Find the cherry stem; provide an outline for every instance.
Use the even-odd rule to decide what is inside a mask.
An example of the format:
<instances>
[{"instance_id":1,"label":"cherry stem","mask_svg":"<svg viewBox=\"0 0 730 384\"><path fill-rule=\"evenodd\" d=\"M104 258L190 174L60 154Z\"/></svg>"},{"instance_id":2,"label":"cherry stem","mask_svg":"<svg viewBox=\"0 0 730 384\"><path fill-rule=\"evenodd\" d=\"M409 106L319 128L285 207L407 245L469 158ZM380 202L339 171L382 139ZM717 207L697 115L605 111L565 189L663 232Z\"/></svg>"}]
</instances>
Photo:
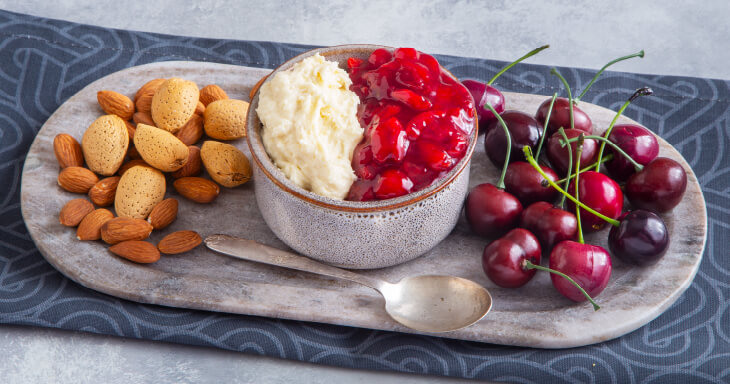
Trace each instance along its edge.
<instances>
[{"instance_id":1,"label":"cherry stem","mask_svg":"<svg viewBox=\"0 0 730 384\"><path fill-rule=\"evenodd\" d=\"M555 274L564 278L577 288L586 298L593 306L595 312L601 308L593 299L577 282L567 275L562 272L546 267L534 264L528 260L524 260L521 266L525 269L535 269Z\"/></svg>"},{"instance_id":2,"label":"cherry stem","mask_svg":"<svg viewBox=\"0 0 730 384\"><path fill-rule=\"evenodd\" d=\"M539 158L543 144L547 131L548 124L555 101L557 97L558 93L556 91L552 97L548 110L545 121L543 129L543 133L540 139L538 147L536 153L536 158L539 159Z\"/></svg>"},{"instance_id":3,"label":"cherry stem","mask_svg":"<svg viewBox=\"0 0 730 384\"><path fill-rule=\"evenodd\" d=\"M612 142L606 138L601 136L590 135L585 137L585 139L591 139L600 141L604 144L607 144L630 162L631 162L637 172L640 172L644 166L635 161L635 160L616 144ZM593 166L597 172L600 168L600 164L605 161L600 157L597 161ZM577 141L577 137L572 139L568 139L567 143L571 143ZM564 140L559 143L562 145L567 145Z\"/></svg>"},{"instance_id":4,"label":"cherry stem","mask_svg":"<svg viewBox=\"0 0 730 384\"><path fill-rule=\"evenodd\" d=\"M579 185L580 165L585 135L581 133L578 138L577 145L577 161L576 167L577 171L575 177L575 196L576 200L579 200ZM585 244L584 240L581 223L580 207L576 205L576 214L578 233L578 240L580 244Z\"/></svg>"},{"instance_id":5,"label":"cherry stem","mask_svg":"<svg viewBox=\"0 0 730 384\"><path fill-rule=\"evenodd\" d=\"M595 166L596 163L592 163L592 164L585 167L578 172L582 173L588 171ZM602 161L603 163L607 162L613 159L613 154L609 154L603 157ZM540 183L543 187L547 187L549 186L548 181L544 180ZM561 179L557 181L555 182L559 184L565 182L566 178ZM574 173L567 177L569 179L575 178L576 174Z\"/></svg>"},{"instance_id":6,"label":"cherry stem","mask_svg":"<svg viewBox=\"0 0 730 384\"><path fill-rule=\"evenodd\" d=\"M611 123L607 129L604 133L603 137L608 138L615 124L624 111L632 101L639 97L653 94L653 90L648 87L643 87L636 90L632 96L623 104L616 114ZM598 160L600 161L603 154L606 141L602 141L599 151ZM596 172L600 171L599 170L600 164L596 165ZM629 158L636 167L636 163L629 156ZM641 170L641 168L637 168L637 172Z\"/></svg>"},{"instance_id":7,"label":"cherry stem","mask_svg":"<svg viewBox=\"0 0 730 384\"><path fill-rule=\"evenodd\" d=\"M556 68L552 68L550 73L556 76L560 79L567 91L569 103L570 119L570 128L574 130L574 120L573 105L574 103L572 97L572 93L569 85L566 79L558 72Z\"/></svg>"},{"instance_id":8,"label":"cherry stem","mask_svg":"<svg viewBox=\"0 0 730 384\"><path fill-rule=\"evenodd\" d=\"M545 45L538 48L534 49L506 66L493 76L486 84L490 85L500 76L508 70L517 64L526 59L535 55L541 51L545 49L549 48L549 45Z\"/></svg>"},{"instance_id":9,"label":"cherry stem","mask_svg":"<svg viewBox=\"0 0 730 384\"><path fill-rule=\"evenodd\" d=\"M568 164L567 175L571 175L572 169L572 146L568 145ZM563 127L560 127L558 131L563 138L567 143L568 139L564 131ZM565 208L565 195L561 195L560 207ZM564 189L567 190L569 186L569 179L564 182Z\"/></svg>"},{"instance_id":10,"label":"cherry stem","mask_svg":"<svg viewBox=\"0 0 730 384\"><path fill-rule=\"evenodd\" d=\"M504 181L507 169L509 164L509 160L511 155L511 136L508 129L507 125L503 119L488 102L483 105L489 109L492 113L499 121L504 131L506 138L507 143L507 147L505 159L501 175L496 186L497 188L504 189L505 185Z\"/></svg>"},{"instance_id":11,"label":"cherry stem","mask_svg":"<svg viewBox=\"0 0 730 384\"><path fill-rule=\"evenodd\" d=\"M617 220L608 217L598 212L582 203L569 194L564 190L558 186L555 182L551 180L539 166L533 157L532 152L529 146L524 146L523 149L526 159L530 165L532 165L551 186L585 210L599 217L604 220L610 224L615 226L619 226L620 222Z\"/></svg>"},{"instance_id":12,"label":"cherry stem","mask_svg":"<svg viewBox=\"0 0 730 384\"><path fill-rule=\"evenodd\" d=\"M611 61L605 65L599 70L586 87L578 97L576 98L576 102L580 101L602 73L610 66L614 64L634 57L638 57L643 58L644 56L644 50L639 51L639 52L629 55L618 58Z\"/></svg>"}]
</instances>

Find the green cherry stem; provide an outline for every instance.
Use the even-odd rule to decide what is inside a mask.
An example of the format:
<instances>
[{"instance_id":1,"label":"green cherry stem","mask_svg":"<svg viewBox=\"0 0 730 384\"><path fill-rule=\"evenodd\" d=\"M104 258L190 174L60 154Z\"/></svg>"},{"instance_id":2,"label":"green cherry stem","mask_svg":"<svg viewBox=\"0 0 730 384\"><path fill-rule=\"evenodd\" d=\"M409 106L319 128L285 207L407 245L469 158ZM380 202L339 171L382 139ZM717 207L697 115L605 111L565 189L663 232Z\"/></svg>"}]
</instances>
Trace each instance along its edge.
<instances>
[{"instance_id":1,"label":"green cherry stem","mask_svg":"<svg viewBox=\"0 0 730 384\"><path fill-rule=\"evenodd\" d=\"M568 164L567 175L570 176L572 171L572 146L568 145ZM561 126L558 131L563 138L563 140L568 141L567 135L565 134L564 130ZM565 195L561 195L561 200L559 206L565 209ZM565 180L563 189L567 190L570 182L569 178Z\"/></svg>"},{"instance_id":2,"label":"green cherry stem","mask_svg":"<svg viewBox=\"0 0 730 384\"><path fill-rule=\"evenodd\" d=\"M643 169L643 165L642 165L635 161L635 160L616 144L612 142L606 138L601 136L590 135L585 137L585 139L591 139L600 141L604 144L608 144L613 149L628 160L634 167L637 172L639 172ZM602 155L593 165L596 171L600 170L600 164L605 161L603 160ZM571 143L577 141L577 137L566 141L561 140L560 142L561 146L567 145L567 143Z\"/></svg>"},{"instance_id":3,"label":"green cherry stem","mask_svg":"<svg viewBox=\"0 0 730 384\"><path fill-rule=\"evenodd\" d=\"M566 178L571 179L572 179L577 175L574 173L569 176L556 181L557 185L565 182ZM582 173L588 171L594 167L596 163L593 163L583 168L578 172ZM613 159L613 154L609 154L603 157L602 161L603 163L607 162ZM540 183L543 187L547 187L549 186L548 181L544 180Z\"/></svg>"},{"instance_id":4,"label":"green cherry stem","mask_svg":"<svg viewBox=\"0 0 730 384\"><path fill-rule=\"evenodd\" d=\"M610 66L614 64L634 57L638 57L643 58L644 56L644 50L639 51L639 52L629 55L618 58L611 61L605 65L599 70L586 87L582 92L575 100L576 102L580 101L587 92L595 82L600 75Z\"/></svg>"},{"instance_id":5,"label":"green cherry stem","mask_svg":"<svg viewBox=\"0 0 730 384\"><path fill-rule=\"evenodd\" d=\"M522 266L525 269L535 269L539 270L544 271L558 275L564 278L577 288L586 298L593 306L595 312L601 308L584 289L576 282L572 278L565 274L559 271L546 267L538 265L532 263L528 260L524 260Z\"/></svg>"},{"instance_id":6,"label":"green cherry stem","mask_svg":"<svg viewBox=\"0 0 730 384\"><path fill-rule=\"evenodd\" d=\"M500 76L515 65L526 59L535 55L541 51L545 49L549 48L549 45L545 45L538 48L534 49L506 66L493 76L486 84L490 85Z\"/></svg>"},{"instance_id":7,"label":"green cherry stem","mask_svg":"<svg viewBox=\"0 0 730 384\"><path fill-rule=\"evenodd\" d=\"M556 68L552 68L550 73L558 77L563 84L566 89L568 96L569 103L570 119L570 128L574 130L574 115L573 108L574 102L572 97L572 93L569 85L566 79L558 72Z\"/></svg>"},{"instance_id":8,"label":"green cherry stem","mask_svg":"<svg viewBox=\"0 0 730 384\"><path fill-rule=\"evenodd\" d=\"M523 146L523 152L528 163L540 173L543 178L548 181L550 185L585 210L601 218L612 225L617 226L621 223L619 221L608 217L598 212L582 203L569 194L548 177L545 173L540 167L537 163L532 155L532 152L529 146Z\"/></svg>"},{"instance_id":9,"label":"green cherry stem","mask_svg":"<svg viewBox=\"0 0 730 384\"><path fill-rule=\"evenodd\" d=\"M619 117L623 114L624 111L632 101L639 97L653 94L653 90L648 87L643 87L636 90L632 96L624 103L618 111L607 129L604 133L603 137L607 139ZM605 145L608 140L602 142L599 151L598 160L600 161L602 157L604 150ZM599 172L600 162L596 167L596 172ZM628 157L636 167L636 163L632 158ZM641 170L641 168L637 168L637 172Z\"/></svg>"},{"instance_id":10,"label":"green cherry stem","mask_svg":"<svg viewBox=\"0 0 730 384\"><path fill-rule=\"evenodd\" d=\"M543 129L543 133L540 138L539 144L535 156L538 160L540 155L543 144L547 131L547 127L555 101L557 97L558 93L557 92L553 94L548 110L545 120L544 126Z\"/></svg>"},{"instance_id":11,"label":"green cherry stem","mask_svg":"<svg viewBox=\"0 0 730 384\"><path fill-rule=\"evenodd\" d=\"M511 136L508 127L503 119L495 110L489 103L485 103L484 107L488 108L492 113L499 121L504 131L506 138L507 143L507 147L505 159L501 175L496 187L504 190L505 186L504 180L509 163L511 152Z\"/></svg>"},{"instance_id":12,"label":"green cherry stem","mask_svg":"<svg viewBox=\"0 0 730 384\"><path fill-rule=\"evenodd\" d=\"M580 166L581 158L583 150L584 140L585 135L581 133L578 138L577 145L577 155L575 181L575 199L579 201L579 184ZM580 207L576 204L576 214L578 233L578 240L580 244L585 244L584 240L581 223Z\"/></svg>"}]
</instances>

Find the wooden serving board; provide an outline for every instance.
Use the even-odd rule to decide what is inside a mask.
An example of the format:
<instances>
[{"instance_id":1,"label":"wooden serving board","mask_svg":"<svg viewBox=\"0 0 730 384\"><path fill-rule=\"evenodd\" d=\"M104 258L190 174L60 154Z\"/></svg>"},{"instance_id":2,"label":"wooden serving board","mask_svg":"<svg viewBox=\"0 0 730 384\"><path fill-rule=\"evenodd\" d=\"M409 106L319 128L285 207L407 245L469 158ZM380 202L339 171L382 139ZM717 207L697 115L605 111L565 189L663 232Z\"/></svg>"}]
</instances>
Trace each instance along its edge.
<instances>
[{"instance_id":1,"label":"wooden serving board","mask_svg":"<svg viewBox=\"0 0 730 384\"><path fill-rule=\"evenodd\" d=\"M32 144L23 169L21 199L23 215L30 234L43 255L58 270L81 285L107 294L134 301L178 307L309 321L402 332L414 332L391 320L383 309L384 302L377 292L356 284L239 260L217 254L201 246L186 254L164 257L153 265L134 264L111 254L104 243L76 241L74 229L60 226L57 213L67 201L81 196L63 191L55 182L59 169L52 150L53 137L60 133L68 133L79 139L90 123L103 113L96 102L96 92L105 88L132 96L143 83L153 78L180 77L195 81L200 85L219 84L233 98L248 100L248 91L268 70L220 64L192 62L162 62L126 69L95 81L63 104L47 121ZM494 299L493 309L483 320L465 329L436 335L443 337L509 345L548 348L574 347L612 339L632 331L651 321L669 307L691 283L699 267L706 240L706 207L696 177L682 156L666 142L660 139L660 155L678 160L687 169L689 183L683 202L670 213L663 216L671 233L671 245L665 257L655 266L640 268L614 261L611 282L597 300L603 308L596 313L588 303L576 304L564 298L552 287L548 274L539 273L524 288L503 290L490 282L481 270L481 254L488 240L471 234L463 218L448 238L430 252L414 260L394 267L358 272L395 282L406 276L425 274L452 274L476 281L489 289ZM257 209L252 182L235 189L224 189L215 203L206 205L192 203L180 197L179 217L170 227L151 236L153 243L174 230L193 229L204 235L223 233L249 238L275 247L287 248L267 227ZM498 172L486 158L482 145L478 144L471 165L471 184L496 181ZM532 112L547 97L506 92L509 108ZM595 127L606 128L615 112L582 102L580 107L591 116ZM588 236L587 241L606 246L607 230ZM248 154L245 139L232 143ZM167 195L178 197L170 187ZM627 117L619 122L632 122Z\"/></svg>"}]
</instances>

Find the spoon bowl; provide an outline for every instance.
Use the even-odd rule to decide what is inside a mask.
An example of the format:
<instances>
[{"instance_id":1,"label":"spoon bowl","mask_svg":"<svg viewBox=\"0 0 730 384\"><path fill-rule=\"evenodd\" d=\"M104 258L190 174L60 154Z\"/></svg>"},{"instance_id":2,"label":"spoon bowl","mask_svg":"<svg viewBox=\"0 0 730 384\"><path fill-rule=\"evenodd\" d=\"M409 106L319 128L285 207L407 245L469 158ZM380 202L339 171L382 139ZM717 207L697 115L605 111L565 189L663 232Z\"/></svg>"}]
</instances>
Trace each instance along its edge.
<instances>
[{"instance_id":1,"label":"spoon bowl","mask_svg":"<svg viewBox=\"0 0 730 384\"><path fill-rule=\"evenodd\" d=\"M418 331L434 333L452 331L471 325L485 316L492 307L492 298L486 289L473 281L453 276L429 275L408 277L395 284L321 263L308 258L261 244L251 240L225 235L212 235L205 239L206 246L215 251L238 258L352 281L375 289L384 296L386 312L396 321L405 326Z\"/></svg>"}]
</instances>

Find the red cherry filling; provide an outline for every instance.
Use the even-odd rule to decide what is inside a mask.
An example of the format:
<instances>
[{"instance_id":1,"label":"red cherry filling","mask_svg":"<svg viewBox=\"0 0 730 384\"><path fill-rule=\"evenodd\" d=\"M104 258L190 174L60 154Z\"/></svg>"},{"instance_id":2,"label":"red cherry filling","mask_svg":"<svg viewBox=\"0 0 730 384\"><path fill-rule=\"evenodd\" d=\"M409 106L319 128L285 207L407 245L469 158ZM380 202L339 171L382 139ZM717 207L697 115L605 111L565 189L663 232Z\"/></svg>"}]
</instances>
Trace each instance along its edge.
<instances>
[{"instance_id":1,"label":"red cherry filling","mask_svg":"<svg viewBox=\"0 0 730 384\"><path fill-rule=\"evenodd\" d=\"M347 62L348 71L352 80L351 90L359 96L361 103L358 109L358 120L365 130L363 139L354 150L352 161L353 170L358 178L351 188L347 199L363 201L375 199L389 199L426 188L435 180L452 169L466 155L475 117L473 100L468 90L442 69L433 57L411 48L400 48L391 53L384 49L375 50L366 61L351 57Z\"/></svg>"}]
</instances>

